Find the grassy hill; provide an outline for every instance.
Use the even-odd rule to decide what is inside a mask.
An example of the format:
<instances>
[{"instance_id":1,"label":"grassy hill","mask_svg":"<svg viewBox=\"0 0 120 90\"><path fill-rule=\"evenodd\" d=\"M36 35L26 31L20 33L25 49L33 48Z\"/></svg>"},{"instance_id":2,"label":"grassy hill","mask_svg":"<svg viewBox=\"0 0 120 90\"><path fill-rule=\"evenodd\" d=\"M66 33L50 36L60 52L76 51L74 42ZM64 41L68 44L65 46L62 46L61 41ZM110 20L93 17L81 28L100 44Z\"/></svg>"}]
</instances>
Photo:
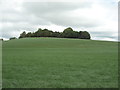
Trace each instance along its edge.
<instances>
[{"instance_id":1,"label":"grassy hill","mask_svg":"<svg viewBox=\"0 0 120 90\"><path fill-rule=\"evenodd\" d=\"M71 39L49 38L25 38L23 39L18 39L14 40L6 41L3 42L3 88L56 88L94 88L92 87L101 88L108 88L117 87L118 83L118 44L117 42L99 41L89 40Z\"/></svg>"}]
</instances>

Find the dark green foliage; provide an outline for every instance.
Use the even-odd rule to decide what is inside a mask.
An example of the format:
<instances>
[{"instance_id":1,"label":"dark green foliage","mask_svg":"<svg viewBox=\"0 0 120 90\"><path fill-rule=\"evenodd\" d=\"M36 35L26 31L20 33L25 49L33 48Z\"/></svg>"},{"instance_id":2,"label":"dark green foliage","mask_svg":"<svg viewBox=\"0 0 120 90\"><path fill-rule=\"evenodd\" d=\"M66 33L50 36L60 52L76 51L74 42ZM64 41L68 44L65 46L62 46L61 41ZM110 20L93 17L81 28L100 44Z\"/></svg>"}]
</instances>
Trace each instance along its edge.
<instances>
[{"instance_id":1,"label":"dark green foliage","mask_svg":"<svg viewBox=\"0 0 120 90\"><path fill-rule=\"evenodd\" d=\"M24 31L25 32L21 33L19 38L25 38L26 36L26 32Z\"/></svg>"},{"instance_id":2,"label":"dark green foliage","mask_svg":"<svg viewBox=\"0 0 120 90\"><path fill-rule=\"evenodd\" d=\"M60 37L61 32L60 34L60 32L56 32L56 31L52 33L52 37Z\"/></svg>"},{"instance_id":3,"label":"dark green foliage","mask_svg":"<svg viewBox=\"0 0 120 90\"><path fill-rule=\"evenodd\" d=\"M86 31L80 31L79 34L79 38L82 39L90 39L91 38L89 33Z\"/></svg>"},{"instance_id":4,"label":"dark green foliage","mask_svg":"<svg viewBox=\"0 0 120 90\"><path fill-rule=\"evenodd\" d=\"M32 37L34 35L30 32L29 32L24 36L28 37Z\"/></svg>"},{"instance_id":5,"label":"dark green foliage","mask_svg":"<svg viewBox=\"0 0 120 90\"><path fill-rule=\"evenodd\" d=\"M15 37L11 37L9 40L18 39Z\"/></svg>"},{"instance_id":6,"label":"dark green foliage","mask_svg":"<svg viewBox=\"0 0 120 90\"><path fill-rule=\"evenodd\" d=\"M37 32L36 30L35 34L34 32L34 37L40 37L42 33L42 29L40 27Z\"/></svg>"},{"instance_id":7,"label":"dark green foliage","mask_svg":"<svg viewBox=\"0 0 120 90\"><path fill-rule=\"evenodd\" d=\"M41 37L52 37L53 31L51 31L47 29L43 29L41 35Z\"/></svg>"},{"instance_id":8,"label":"dark green foliage","mask_svg":"<svg viewBox=\"0 0 120 90\"><path fill-rule=\"evenodd\" d=\"M63 32L55 32L57 31L54 32L50 30L46 29L42 29L40 28L34 33L29 32L29 33L26 34L25 30L22 34L21 33L19 38L32 37L53 37L66 38L73 38L86 39L90 39L90 34L86 31L81 31L79 32L75 31L70 27L66 28Z\"/></svg>"},{"instance_id":9,"label":"dark green foliage","mask_svg":"<svg viewBox=\"0 0 120 90\"><path fill-rule=\"evenodd\" d=\"M74 31L73 30L73 29L69 27L70 28L67 28L63 31L62 36L64 38L78 38L78 32Z\"/></svg>"},{"instance_id":10,"label":"dark green foliage","mask_svg":"<svg viewBox=\"0 0 120 90\"><path fill-rule=\"evenodd\" d=\"M34 32L34 37L52 37L53 31L51 31L47 29L43 29L43 31L40 27L37 32L36 30L35 34Z\"/></svg>"}]
</instances>

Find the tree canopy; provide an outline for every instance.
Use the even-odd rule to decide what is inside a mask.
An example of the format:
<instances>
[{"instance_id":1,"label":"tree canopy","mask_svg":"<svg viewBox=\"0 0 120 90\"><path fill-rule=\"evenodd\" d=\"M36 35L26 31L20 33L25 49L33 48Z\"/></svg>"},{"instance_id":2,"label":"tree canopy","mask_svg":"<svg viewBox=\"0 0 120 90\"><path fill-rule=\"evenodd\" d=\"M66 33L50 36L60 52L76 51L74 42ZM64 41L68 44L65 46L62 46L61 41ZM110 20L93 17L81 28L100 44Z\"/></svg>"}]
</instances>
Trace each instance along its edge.
<instances>
[{"instance_id":1,"label":"tree canopy","mask_svg":"<svg viewBox=\"0 0 120 90\"><path fill-rule=\"evenodd\" d=\"M70 27L67 28L63 30L65 31L61 32L55 32L57 31L53 32L52 30L44 29L39 28L37 31L32 33L33 32L30 32L26 33L25 31L22 33L21 33L19 38L32 37L51 37L64 38L73 38L86 39L90 39L91 37L89 33L90 32L85 31L81 31L77 32L79 31L75 31Z\"/></svg>"}]
</instances>

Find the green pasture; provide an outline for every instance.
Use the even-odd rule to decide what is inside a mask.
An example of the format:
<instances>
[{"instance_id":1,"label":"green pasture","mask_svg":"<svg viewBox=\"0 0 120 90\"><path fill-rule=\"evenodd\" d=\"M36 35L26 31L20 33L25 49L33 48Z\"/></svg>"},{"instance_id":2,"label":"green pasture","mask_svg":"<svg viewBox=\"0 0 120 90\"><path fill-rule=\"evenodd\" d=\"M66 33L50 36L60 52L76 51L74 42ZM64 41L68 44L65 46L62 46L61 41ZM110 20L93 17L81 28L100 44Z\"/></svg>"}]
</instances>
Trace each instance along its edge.
<instances>
[{"instance_id":1,"label":"green pasture","mask_svg":"<svg viewBox=\"0 0 120 90\"><path fill-rule=\"evenodd\" d=\"M22 38L24 39L20 39L5 41L3 41L2 46L2 57L2 76L3 74L2 80L3 88L114 88L118 87L118 43L116 42L104 41L86 40L76 39L54 38Z\"/></svg>"}]
</instances>

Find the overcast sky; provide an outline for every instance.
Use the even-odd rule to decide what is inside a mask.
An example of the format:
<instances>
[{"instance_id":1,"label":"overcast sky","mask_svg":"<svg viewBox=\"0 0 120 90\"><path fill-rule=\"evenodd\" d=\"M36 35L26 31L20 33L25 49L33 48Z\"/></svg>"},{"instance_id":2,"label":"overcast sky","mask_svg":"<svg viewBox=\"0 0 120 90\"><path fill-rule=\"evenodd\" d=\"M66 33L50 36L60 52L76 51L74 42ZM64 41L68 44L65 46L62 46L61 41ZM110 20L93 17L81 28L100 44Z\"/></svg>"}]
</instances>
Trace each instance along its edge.
<instances>
[{"instance_id":1,"label":"overcast sky","mask_svg":"<svg viewBox=\"0 0 120 90\"><path fill-rule=\"evenodd\" d=\"M93 40L102 40L117 41L118 39L118 0L1 0L0 3L0 15L2 15L2 18L0 18L0 38L8 39L9 38L15 36L15 37L19 37L20 33L21 33L24 31L29 32L33 32L37 30L38 28L42 28L42 29L46 28L54 31L58 31L62 32L65 28L70 27L71 27L76 31L87 31L90 33Z\"/></svg>"}]
</instances>

